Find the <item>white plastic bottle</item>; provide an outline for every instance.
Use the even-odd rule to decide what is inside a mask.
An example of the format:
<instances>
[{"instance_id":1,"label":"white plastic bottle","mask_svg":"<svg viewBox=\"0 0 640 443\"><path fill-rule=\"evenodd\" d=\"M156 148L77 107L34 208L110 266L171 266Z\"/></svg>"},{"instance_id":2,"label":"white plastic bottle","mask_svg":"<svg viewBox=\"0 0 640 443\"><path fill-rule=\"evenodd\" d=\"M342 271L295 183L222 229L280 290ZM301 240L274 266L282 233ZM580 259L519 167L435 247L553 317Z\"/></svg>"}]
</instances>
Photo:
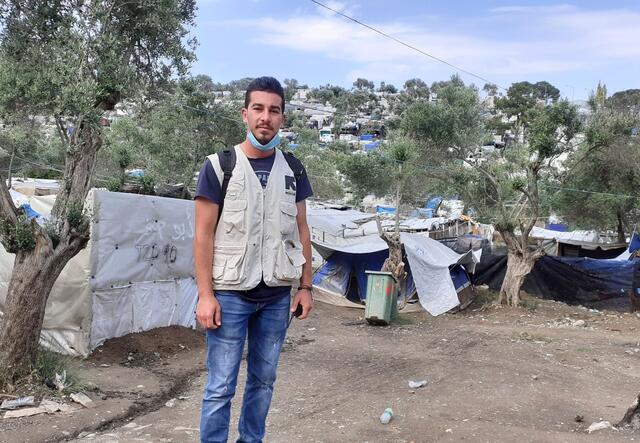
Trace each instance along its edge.
<instances>
[{"instance_id":1,"label":"white plastic bottle","mask_svg":"<svg viewBox=\"0 0 640 443\"><path fill-rule=\"evenodd\" d=\"M383 424L388 424L391 420L393 416L393 412L391 408L386 408L383 413L380 417L380 422Z\"/></svg>"}]
</instances>

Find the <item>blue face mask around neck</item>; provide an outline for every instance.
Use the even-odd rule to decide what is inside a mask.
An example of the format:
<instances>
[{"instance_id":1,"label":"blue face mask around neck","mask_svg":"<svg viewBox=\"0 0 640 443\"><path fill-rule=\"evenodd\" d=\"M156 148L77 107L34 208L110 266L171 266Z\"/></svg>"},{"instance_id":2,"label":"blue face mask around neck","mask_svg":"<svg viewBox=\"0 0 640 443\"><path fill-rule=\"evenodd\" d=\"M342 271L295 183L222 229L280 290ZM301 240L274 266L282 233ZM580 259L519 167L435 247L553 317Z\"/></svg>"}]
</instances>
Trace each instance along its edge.
<instances>
[{"instance_id":1,"label":"blue face mask around neck","mask_svg":"<svg viewBox=\"0 0 640 443\"><path fill-rule=\"evenodd\" d=\"M268 151L276 147L280 144L280 136L278 132L267 144L261 144L255 137L251 130L248 130L247 134L247 138L248 138L252 146L257 149L264 152Z\"/></svg>"}]
</instances>

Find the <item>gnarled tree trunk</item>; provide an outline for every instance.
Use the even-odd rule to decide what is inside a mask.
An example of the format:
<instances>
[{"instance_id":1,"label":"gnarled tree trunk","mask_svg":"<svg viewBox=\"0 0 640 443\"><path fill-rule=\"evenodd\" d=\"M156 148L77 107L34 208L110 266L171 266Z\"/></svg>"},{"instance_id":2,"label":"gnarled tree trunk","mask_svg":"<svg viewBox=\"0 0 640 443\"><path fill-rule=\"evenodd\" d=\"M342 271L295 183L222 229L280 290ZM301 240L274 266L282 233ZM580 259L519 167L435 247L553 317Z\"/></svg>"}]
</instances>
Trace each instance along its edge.
<instances>
[{"instance_id":1,"label":"gnarled tree trunk","mask_svg":"<svg viewBox=\"0 0 640 443\"><path fill-rule=\"evenodd\" d=\"M50 239L36 227L36 241L34 249L27 251L17 251L11 278L9 283L5 307L5 314L0 343L0 371L9 381L28 373L36 355L45 312L45 306L51 289L64 267L72 257L83 248L87 241L77 238L70 244L59 246L54 250Z\"/></svg>"},{"instance_id":2,"label":"gnarled tree trunk","mask_svg":"<svg viewBox=\"0 0 640 443\"><path fill-rule=\"evenodd\" d=\"M636 398L632 405L629 407L622 420L618 423L617 427L629 427L634 430L640 430L640 393Z\"/></svg>"},{"instance_id":3,"label":"gnarled tree trunk","mask_svg":"<svg viewBox=\"0 0 640 443\"><path fill-rule=\"evenodd\" d=\"M102 143L98 129L88 124L81 124L72 138L66 156L66 168L64 182L53 209L51 221L56 238L52 240L47 232L33 221L29 223L34 240L33 247L6 249L16 254L6 299L4 320L0 337L0 371L5 381L11 381L30 371L35 359L44 318L46 303L53 285L70 259L86 246L89 239L89 226L84 213L84 201L89 190L97 153ZM25 222L20 220L4 180L0 178L0 218L6 223L14 225Z\"/></svg>"},{"instance_id":4,"label":"gnarled tree trunk","mask_svg":"<svg viewBox=\"0 0 640 443\"><path fill-rule=\"evenodd\" d=\"M499 299L500 304L512 306L518 306L520 302L520 291L526 277L531 271L537 260L543 255L543 251L531 250L527 244L527 238L516 238L512 231L501 230L500 233L504 240L508 250L507 263L507 270L500 290Z\"/></svg>"},{"instance_id":5,"label":"gnarled tree trunk","mask_svg":"<svg viewBox=\"0 0 640 443\"><path fill-rule=\"evenodd\" d=\"M507 270L500 291L499 303L511 306L518 306L520 302L520 291L526 277L531 271L537 259L533 253L528 252L522 253L518 251L510 252L509 250L507 260Z\"/></svg>"}]
</instances>

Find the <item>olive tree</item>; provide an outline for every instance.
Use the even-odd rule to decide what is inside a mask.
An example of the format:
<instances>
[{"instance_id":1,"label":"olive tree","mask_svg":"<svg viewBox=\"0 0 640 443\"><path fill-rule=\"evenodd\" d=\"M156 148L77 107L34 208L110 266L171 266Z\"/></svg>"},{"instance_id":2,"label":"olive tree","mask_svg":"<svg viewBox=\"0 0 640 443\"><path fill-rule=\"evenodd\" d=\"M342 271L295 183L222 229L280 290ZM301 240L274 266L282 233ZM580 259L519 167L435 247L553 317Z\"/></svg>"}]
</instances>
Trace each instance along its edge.
<instances>
[{"instance_id":1,"label":"olive tree","mask_svg":"<svg viewBox=\"0 0 640 443\"><path fill-rule=\"evenodd\" d=\"M29 220L14 206L4 180L0 180L0 237L6 250L16 256L7 292L2 330L0 337L0 371L8 382L29 370L36 354L46 304L51 288L64 267L88 243L90 218L83 204L91 185L97 154L103 144L101 119L119 103L139 92L162 87L173 75L185 73L193 57L194 41L187 41L189 27L194 26L195 0L136 1L116 0L5 0L0 7L0 108L5 115L13 112L42 117L50 121L65 150L64 179L47 226L41 226Z\"/></svg>"}]
</instances>

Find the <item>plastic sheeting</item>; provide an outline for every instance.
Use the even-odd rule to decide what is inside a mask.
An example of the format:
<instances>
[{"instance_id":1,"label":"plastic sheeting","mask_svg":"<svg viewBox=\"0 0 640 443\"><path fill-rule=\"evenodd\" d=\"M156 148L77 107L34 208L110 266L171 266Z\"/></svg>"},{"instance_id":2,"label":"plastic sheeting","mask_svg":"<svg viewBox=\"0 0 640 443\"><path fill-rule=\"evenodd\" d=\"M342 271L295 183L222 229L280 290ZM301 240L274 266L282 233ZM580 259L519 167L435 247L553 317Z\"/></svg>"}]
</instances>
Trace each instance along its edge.
<instances>
[{"instance_id":1,"label":"plastic sheeting","mask_svg":"<svg viewBox=\"0 0 640 443\"><path fill-rule=\"evenodd\" d=\"M408 260L406 270L408 274L402 293L410 296L416 289L421 306L433 315L438 315L459 305L458 291L469 285L469 280L465 270L458 265L464 264L471 273L474 269L475 261L472 251L460 256L439 242L419 234L401 234ZM380 251L363 254L354 254L341 251L332 251L326 262L314 275L313 284L319 295L318 299L336 305L355 307L361 306L351 301L364 301L366 297L367 279L366 270L379 271L388 255L387 249Z\"/></svg>"},{"instance_id":2,"label":"plastic sheeting","mask_svg":"<svg viewBox=\"0 0 640 443\"><path fill-rule=\"evenodd\" d=\"M93 190L88 197L88 206L93 208L91 239L87 247L69 262L54 285L46 306L41 342L45 346L58 352L73 355L88 355L90 351L107 339L162 326L177 325L195 327L194 311L197 300L197 290L194 280L192 260L193 219L193 202L182 200ZM14 256L0 248L0 312L4 307L7 288L13 266ZM31 197L27 200L32 209L48 217L56 196ZM23 196L16 195L18 201L23 200Z\"/></svg>"},{"instance_id":3,"label":"plastic sheeting","mask_svg":"<svg viewBox=\"0 0 640 443\"><path fill-rule=\"evenodd\" d=\"M523 289L528 292L544 298L556 300L571 304L591 303L622 296L626 297L626 291L631 289L633 274L634 261L629 261L606 259L574 258L545 256L537 261L532 271L524 281ZM471 282L475 285L487 284L492 290L500 290L506 271L507 255L498 255L484 254L481 261L477 266Z\"/></svg>"},{"instance_id":4,"label":"plastic sheeting","mask_svg":"<svg viewBox=\"0 0 640 443\"><path fill-rule=\"evenodd\" d=\"M177 280L136 283L123 287L104 290L97 290L93 292L93 317L90 346L92 350L109 338L122 336L132 332L139 332L172 325L181 325L189 327L195 327L195 320L194 313L197 301L197 288L194 280L190 278Z\"/></svg>"},{"instance_id":5,"label":"plastic sheeting","mask_svg":"<svg viewBox=\"0 0 640 443\"><path fill-rule=\"evenodd\" d=\"M104 289L112 286L125 285L131 282L148 282L173 278L185 278L193 276L193 264L192 243L194 236L194 209L191 201L151 196L144 196L103 191L94 192L95 206L99 215L92 228L91 266L92 276L92 288L97 289Z\"/></svg>"},{"instance_id":6,"label":"plastic sheeting","mask_svg":"<svg viewBox=\"0 0 640 443\"><path fill-rule=\"evenodd\" d=\"M339 294L345 297L362 300L366 300L367 278L365 270L379 271L388 255L387 251L379 251L374 253L362 254L350 254L342 252L334 252L324 265L315 274L313 280L313 285L335 294Z\"/></svg>"},{"instance_id":7,"label":"plastic sheeting","mask_svg":"<svg viewBox=\"0 0 640 443\"><path fill-rule=\"evenodd\" d=\"M401 236L405 249L421 305L432 315L436 316L455 308L460 304L455 286L448 267L457 264L467 264L469 272L473 272L474 263L473 254L469 252L463 255L459 255L439 242L417 234L402 234Z\"/></svg>"}]
</instances>

